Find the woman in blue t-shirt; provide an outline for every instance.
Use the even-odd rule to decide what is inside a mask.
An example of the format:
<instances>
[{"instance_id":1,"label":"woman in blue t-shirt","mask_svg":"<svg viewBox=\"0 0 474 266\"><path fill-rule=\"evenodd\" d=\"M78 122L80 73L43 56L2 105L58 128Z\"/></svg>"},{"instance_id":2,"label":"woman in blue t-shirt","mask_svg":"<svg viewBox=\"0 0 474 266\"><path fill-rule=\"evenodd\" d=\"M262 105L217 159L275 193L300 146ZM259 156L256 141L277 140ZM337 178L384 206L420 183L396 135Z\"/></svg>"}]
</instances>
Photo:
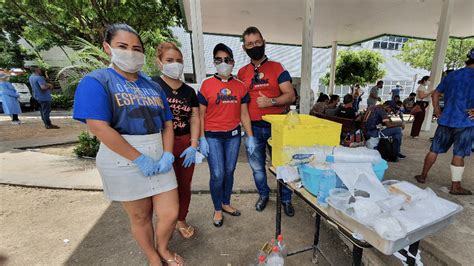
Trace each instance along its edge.
<instances>
[{"instance_id":1,"label":"woman in blue t-shirt","mask_svg":"<svg viewBox=\"0 0 474 266\"><path fill-rule=\"evenodd\" d=\"M168 250L168 242L172 235L178 215L178 199L177 182L172 166L174 160L173 151L173 141L174 137L171 112L162 88L145 75L139 72L144 64L144 49L142 41L136 31L126 24L115 24L108 27L104 36L104 50L111 58L110 68L96 70L86 75L79 84L76 92L73 117L87 124L92 133L102 141L96 160L97 168L101 176L105 195L111 200L121 202L129 217L133 236L148 258L151 265L161 265L161 260L166 261L168 265L182 265L184 259ZM152 222L153 211L158 217L154 232ZM156 249L153 241L156 237Z\"/></svg>"}]
</instances>

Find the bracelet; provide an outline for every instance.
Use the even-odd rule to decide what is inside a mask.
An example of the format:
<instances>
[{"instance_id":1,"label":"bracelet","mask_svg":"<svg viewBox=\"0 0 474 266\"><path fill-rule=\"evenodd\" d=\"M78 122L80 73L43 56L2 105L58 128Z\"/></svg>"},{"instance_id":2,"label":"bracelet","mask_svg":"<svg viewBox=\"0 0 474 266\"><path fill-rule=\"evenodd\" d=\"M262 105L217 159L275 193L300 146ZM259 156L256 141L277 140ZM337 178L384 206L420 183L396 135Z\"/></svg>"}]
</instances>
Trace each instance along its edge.
<instances>
[{"instance_id":1,"label":"bracelet","mask_svg":"<svg viewBox=\"0 0 474 266\"><path fill-rule=\"evenodd\" d=\"M190 141L193 142L193 141L198 143L199 141L196 139L191 138Z\"/></svg>"}]
</instances>

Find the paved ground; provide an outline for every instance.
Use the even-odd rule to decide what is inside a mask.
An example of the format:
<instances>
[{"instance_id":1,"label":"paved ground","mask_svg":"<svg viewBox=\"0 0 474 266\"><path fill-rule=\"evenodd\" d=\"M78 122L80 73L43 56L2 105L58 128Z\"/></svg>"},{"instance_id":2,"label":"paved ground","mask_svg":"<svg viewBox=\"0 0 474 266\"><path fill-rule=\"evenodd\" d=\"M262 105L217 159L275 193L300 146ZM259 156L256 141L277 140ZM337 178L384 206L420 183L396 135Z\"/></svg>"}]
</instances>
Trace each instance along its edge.
<instances>
[{"instance_id":1,"label":"paved ground","mask_svg":"<svg viewBox=\"0 0 474 266\"><path fill-rule=\"evenodd\" d=\"M97 264L142 265L146 262L130 235L125 215L117 203L111 204L103 199L101 192L41 189L0 186L1 203L0 210L1 238L0 259L10 265L41 264L69 264L82 265ZM258 247L273 236L274 201L264 213L257 213L252 209L256 194L252 194L254 187L245 157L241 155L237 169L234 190L250 192L234 197L236 206L242 209L244 215L238 218L228 217L223 229L215 229L209 222L212 212L210 197L207 193L193 195L189 219L199 230L198 237L191 241L182 241L177 235L173 240L172 246L187 259L190 265L225 265L229 262L233 265L248 265ZM100 188L100 180L90 162L82 162L67 156L43 153L45 149L37 151L20 151L12 148L37 146L74 141L84 126L69 119L52 119L63 128L53 131L43 129L39 120L33 114L20 118L26 123L18 126L11 125L4 117L0 117L0 183L17 183L35 185L46 184L68 187ZM422 257L426 265L459 264L469 265L474 259L472 252L474 245L473 197L453 197L439 189L444 186L449 186L449 166L450 155L442 155L433 169L428 184L439 195L463 205L465 209L454 225L422 242ZM401 179L413 181L412 176L420 171L424 155L430 144L428 139L434 132L424 132L418 141L404 137L403 152L409 157L405 160L391 165L386 174L385 179ZM312 242L312 212L296 199L297 216L283 221L291 247L299 247ZM350 261L347 248L333 230L324 230L322 241L325 258L321 258L321 264L348 265ZM206 163L197 167L192 189L196 192L208 190L208 171ZM399 265L394 258L381 255L376 252L363 252L366 264L381 264ZM474 189L474 161L471 157L466 161L465 186ZM289 259L289 265L309 265L310 256L306 254ZM69 239L70 243L64 244L63 239ZM405 130L408 136L410 127Z\"/></svg>"}]
</instances>

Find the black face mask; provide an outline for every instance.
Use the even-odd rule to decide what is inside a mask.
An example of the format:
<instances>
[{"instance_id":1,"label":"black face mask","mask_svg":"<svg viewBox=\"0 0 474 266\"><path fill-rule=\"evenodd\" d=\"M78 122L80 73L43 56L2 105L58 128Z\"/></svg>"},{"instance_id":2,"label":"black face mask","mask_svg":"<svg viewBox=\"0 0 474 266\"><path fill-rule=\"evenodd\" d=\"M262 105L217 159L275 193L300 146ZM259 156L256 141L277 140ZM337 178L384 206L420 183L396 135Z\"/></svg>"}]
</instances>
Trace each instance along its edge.
<instances>
[{"instance_id":1,"label":"black face mask","mask_svg":"<svg viewBox=\"0 0 474 266\"><path fill-rule=\"evenodd\" d=\"M263 46L256 46L250 49L245 49L247 54L250 58L254 60L258 60L262 59L265 53L265 44L261 45Z\"/></svg>"}]
</instances>

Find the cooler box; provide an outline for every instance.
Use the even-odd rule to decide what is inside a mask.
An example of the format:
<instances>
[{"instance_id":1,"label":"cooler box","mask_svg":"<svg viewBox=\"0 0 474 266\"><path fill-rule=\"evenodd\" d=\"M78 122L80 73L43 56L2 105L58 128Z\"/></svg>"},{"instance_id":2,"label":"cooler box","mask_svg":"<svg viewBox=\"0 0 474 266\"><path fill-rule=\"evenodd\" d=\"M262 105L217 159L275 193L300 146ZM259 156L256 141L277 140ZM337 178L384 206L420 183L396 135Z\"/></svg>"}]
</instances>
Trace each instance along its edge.
<instances>
[{"instance_id":1,"label":"cooler box","mask_svg":"<svg viewBox=\"0 0 474 266\"><path fill-rule=\"evenodd\" d=\"M285 123L286 115L264 115L262 119L272 124L271 131L272 136L268 143L272 146L272 162L273 166L282 166L289 162L291 158L283 154L283 146L311 146L315 145L330 146L335 146L339 145L342 125L336 122L331 121L304 114L300 114L299 117L301 121L301 125L295 125L294 128L289 128Z\"/></svg>"}]
</instances>

